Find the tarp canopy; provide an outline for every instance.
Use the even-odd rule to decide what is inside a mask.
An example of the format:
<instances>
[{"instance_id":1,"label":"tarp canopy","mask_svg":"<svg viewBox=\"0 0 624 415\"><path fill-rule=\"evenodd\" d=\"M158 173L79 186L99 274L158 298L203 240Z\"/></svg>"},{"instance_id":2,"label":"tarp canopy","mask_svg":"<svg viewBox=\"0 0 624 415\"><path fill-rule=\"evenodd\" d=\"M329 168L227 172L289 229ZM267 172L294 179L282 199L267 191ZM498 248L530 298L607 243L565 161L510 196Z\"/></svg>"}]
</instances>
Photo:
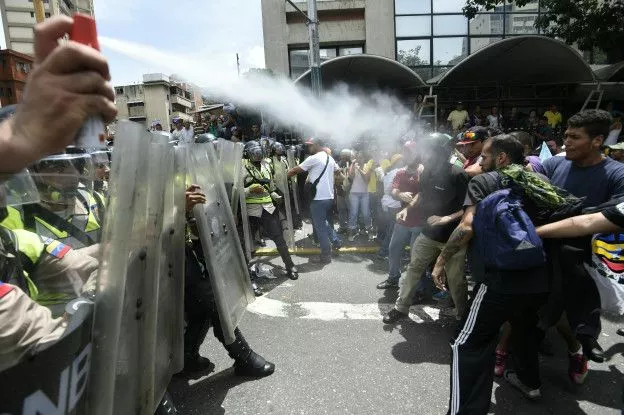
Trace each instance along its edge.
<instances>
[{"instance_id":1,"label":"tarp canopy","mask_svg":"<svg viewBox=\"0 0 624 415\"><path fill-rule=\"evenodd\" d=\"M352 85L356 85L364 88L387 89L402 91L417 87L425 86L423 80L410 68L394 60L376 55L362 54L337 57L322 63L321 68L323 85L327 88L336 83L342 82ZM310 70L308 70L297 79L294 83L310 86L311 82Z\"/></svg>"},{"instance_id":2,"label":"tarp canopy","mask_svg":"<svg viewBox=\"0 0 624 415\"><path fill-rule=\"evenodd\" d=\"M426 83L441 86L468 86L491 85L571 84L596 81L594 75L590 67L576 50L561 41L543 36L519 36L505 39L487 46L470 55L448 71L427 81Z\"/></svg>"},{"instance_id":3,"label":"tarp canopy","mask_svg":"<svg viewBox=\"0 0 624 415\"><path fill-rule=\"evenodd\" d=\"M624 82L624 61L606 66L596 70L595 71L596 78L601 81L610 82Z\"/></svg>"}]
</instances>

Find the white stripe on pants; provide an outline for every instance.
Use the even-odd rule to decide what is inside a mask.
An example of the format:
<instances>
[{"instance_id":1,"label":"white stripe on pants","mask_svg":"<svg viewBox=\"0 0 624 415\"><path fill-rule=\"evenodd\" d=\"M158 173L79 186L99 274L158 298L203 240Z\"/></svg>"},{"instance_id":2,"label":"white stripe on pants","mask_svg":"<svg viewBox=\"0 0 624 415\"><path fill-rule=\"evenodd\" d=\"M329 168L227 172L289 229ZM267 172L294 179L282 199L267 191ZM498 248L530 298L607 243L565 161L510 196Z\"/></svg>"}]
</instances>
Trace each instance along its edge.
<instances>
[{"instance_id":1,"label":"white stripe on pants","mask_svg":"<svg viewBox=\"0 0 624 415\"><path fill-rule=\"evenodd\" d=\"M464 344L472 332L474 327L482 300L487 291L487 287L485 284L481 284L474 300L470 308L470 311L461 331L451 348L452 348L452 380L451 403L450 414L454 415L459 411L460 399L459 365L458 361L459 357L458 349L460 345Z\"/></svg>"}]
</instances>

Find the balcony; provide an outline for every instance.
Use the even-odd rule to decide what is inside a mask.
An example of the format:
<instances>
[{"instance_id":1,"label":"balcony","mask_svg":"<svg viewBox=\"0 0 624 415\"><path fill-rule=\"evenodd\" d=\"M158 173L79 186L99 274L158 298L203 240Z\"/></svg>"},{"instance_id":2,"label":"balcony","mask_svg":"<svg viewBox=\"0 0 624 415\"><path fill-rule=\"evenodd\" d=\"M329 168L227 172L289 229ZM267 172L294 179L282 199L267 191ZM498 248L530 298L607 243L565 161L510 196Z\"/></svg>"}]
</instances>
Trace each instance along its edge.
<instances>
[{"instance_id":1,"label":"balcony","mask_svg":"<svg viewBox=\"0 0 624 415\"><path fill-rule=\"evenodd\" d=\"M142 105L138 106L129 106L128 111L129 117L130 119L139 117L140 118L145 118L146 116L145 107Z\"/></svg>"},{"instance_id":2,"label":"balcony","mask_svg":"<svg viewBox=\"0 0 624 415\"><path fill-rule=\"evenodd\" d=\"M173 111L171 114L171 119L179 118L185 121L193 121L193 119L192 115L183 112L177 111Z\"/></svg>"},{"instance_id":3,"label":"balcony","mask_svg":"<svg viewBox=\"0 0 624 415\"><path fill-rule=\"evenodd\" d=\"M177 104L189 109L193 108L192 107L192 101L183 96L176 94L172 94L170 97L170 102L173 104Z\"/></svg>"}]
</instances>

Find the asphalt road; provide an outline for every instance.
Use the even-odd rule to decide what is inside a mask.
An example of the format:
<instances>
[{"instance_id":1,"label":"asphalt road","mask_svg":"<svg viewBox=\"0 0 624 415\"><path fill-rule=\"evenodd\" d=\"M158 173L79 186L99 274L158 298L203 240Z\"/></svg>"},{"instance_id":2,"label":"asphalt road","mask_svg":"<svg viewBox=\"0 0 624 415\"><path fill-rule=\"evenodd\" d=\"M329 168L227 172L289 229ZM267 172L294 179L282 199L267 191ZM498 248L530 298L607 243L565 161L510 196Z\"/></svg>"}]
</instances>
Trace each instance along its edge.
<instances>
[{"instance_id":1,"label":"asphalt road","mask_svg":"<svg viewBox=\"0 0 624 415\"><path fill-rule=\"evenodd\" d=\"M295 262L300 265L300 279L292 282L284 277L280 258L264 258L260 260L277 267L272 271L277 278L261 281L267 294L250 307L239 327L255 350L276 364L276 372L268 378L257 380L236 377L231 368L232 362L225 350L210 333L200 351L215 363L215 371L196 378L176 377L170 387L180 414L446 414L449 394L450 349L448 343L456 324L452 318L440 316L436 304L412 307L412 319L391 328L381 324L381 314L393 304L397 292L376 290L375 285L385 278L385 263L374 260L372 255L343 254L323 268L307 264L307 258L295 256ZM574 387L567 377L567 358L563 343L556 333L548 333L556 351L553 357L542 357L542 401L535 403L528 402L502 379L495 382L490 413L496 414L619 414L622 407L622 392L624 388L624 338L616 335L616 329L624 324L603 319L603 333L600 341L610 359L602 364L590 363L590 371L584 386Z\"/></svg>"}]
</instances>

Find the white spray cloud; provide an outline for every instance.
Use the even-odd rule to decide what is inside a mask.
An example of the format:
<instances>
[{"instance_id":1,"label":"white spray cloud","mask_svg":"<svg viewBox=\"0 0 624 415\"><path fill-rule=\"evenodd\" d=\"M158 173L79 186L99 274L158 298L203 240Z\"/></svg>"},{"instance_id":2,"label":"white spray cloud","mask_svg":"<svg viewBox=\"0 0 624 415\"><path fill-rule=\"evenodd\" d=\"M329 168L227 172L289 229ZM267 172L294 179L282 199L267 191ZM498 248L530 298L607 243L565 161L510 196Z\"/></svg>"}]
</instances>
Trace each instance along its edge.
<instances>
[{"instance_id":1,"label":"white spray cloud","mask_svg":"<svg viewBox=\"0 0 624 415\"><path fill-rule=\"evenodd\" d=\"M181 75L190 81L211 91L212 95L226 98L240 106L257 109L282 124L300 128L307 134L321 135L341 143L351 143L354 139L367 138L376 139L382 144L393 143L414 129L414 118L411 112L394 97L380 92L369 94L353 91L345 85L340 85L330 90L325 90L320 98L314 96L309 89L294 85L291 80L278 77L255 76L238 78L235 74L219 65L208 65L199 58L159 50L149 46L106 37L100 37L100 44L112 50L161 68L166 72L174 72Z\"/></svg>"}]
</instances>

